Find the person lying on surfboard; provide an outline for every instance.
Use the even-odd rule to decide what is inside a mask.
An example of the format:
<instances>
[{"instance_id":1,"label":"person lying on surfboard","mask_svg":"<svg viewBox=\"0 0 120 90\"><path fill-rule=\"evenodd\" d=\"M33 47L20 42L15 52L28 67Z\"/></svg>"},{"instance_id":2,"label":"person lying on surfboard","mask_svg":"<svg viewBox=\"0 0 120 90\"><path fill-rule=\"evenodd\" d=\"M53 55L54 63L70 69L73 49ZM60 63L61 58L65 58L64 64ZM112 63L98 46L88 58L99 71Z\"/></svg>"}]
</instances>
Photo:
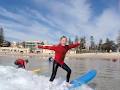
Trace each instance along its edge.
<instances>
[{"instance_id":1,"label":"person lying on surfboard","mask_svg":"<svg viewBox=\"0 0 120 90\"><path fill-rule=\"evenodd\" d=\"M60 39L60 41L58 45L48 46L37 46L37 48L39 48L53 50L55 51L55 55L54 59L53 64L52 74L49 81L50 81L50 82L52 86L52 83L55 78L57 71L58 67L60 67L64 69L66 72L67 70L66 81L65 86L69 87L71 85L69 81L70 80L71 70L69 67L64 61L65 56L68 50L71 50L69 49L74 48L80 45L80 43L79 42L73 43L75 44L66 45L68 41L67 42L67 37L66 36L62 36Z\"/></svg>"}]
</instances>

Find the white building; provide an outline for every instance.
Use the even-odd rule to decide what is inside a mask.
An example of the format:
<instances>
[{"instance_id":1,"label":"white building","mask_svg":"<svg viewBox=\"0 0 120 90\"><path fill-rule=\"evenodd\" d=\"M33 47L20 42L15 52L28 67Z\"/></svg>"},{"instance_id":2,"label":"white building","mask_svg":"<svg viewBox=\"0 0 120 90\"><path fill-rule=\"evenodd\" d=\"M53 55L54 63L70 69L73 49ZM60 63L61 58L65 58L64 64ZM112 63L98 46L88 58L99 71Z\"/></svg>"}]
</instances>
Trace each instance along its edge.
<instances>
[{"instance_id":1,"label":"white building","mask_svg":"<svg viewBox=\"0 0 120 90\"><path fill-rule=\"evenodd\" d=\"M13 41L11 44L11 47L17 47L17 42Z\"/></svg>"},{"instance_id":2,"label":"white building","mask_svg":"<svg viewBox=\"0 0 120 90\"><path fill-rule=\"evenodd\" d=\"M43 44L42 43L42 41L37 40L35 41L25 41L24 44L25 49L26 48L30 48L30 49L35 47L36 46Z\"/></svg>"},{"instance_id":3,"label":"white building","mask_svg":"<svg viewBox=\"0 0 120 90\"><path fill-rule=\"evenodd\" d=\"M20 53L24 54L25 53L29 53L30 52L29 48L23 48L11 47L0 47L0 53Z\"/></svg>"}]
</instances>

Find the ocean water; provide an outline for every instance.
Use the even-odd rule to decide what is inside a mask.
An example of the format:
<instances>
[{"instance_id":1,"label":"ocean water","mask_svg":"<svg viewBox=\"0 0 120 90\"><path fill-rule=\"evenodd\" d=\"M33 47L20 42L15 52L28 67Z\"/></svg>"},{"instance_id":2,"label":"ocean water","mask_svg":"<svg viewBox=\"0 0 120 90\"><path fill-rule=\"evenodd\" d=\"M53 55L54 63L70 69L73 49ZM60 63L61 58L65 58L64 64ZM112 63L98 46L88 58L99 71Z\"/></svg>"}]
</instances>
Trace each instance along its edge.
<instances>
[{"instance_id":1,"label":"ocean water","mask_svg":"<svg viewBox=\"0 0 120 90\"><path fill-rule=\"evenodd\" d=\"M0 88L0 90L27 90L29 89L30 90L52 90L48 88L49 80L51 74L52 68L52 63L50 62L48 62L48 57L27 57L29 60L29 64L27 64L27 71L19 69L18 71L15 68L17 67L14 65L14 61L17 59L15 57L11 57L5 56L7 57L0 57L0 66L2 66L2 68L0 68L0 76L0 87L3 87L4 86L8 89L3 89ZM71 79L72 80L77 77L83 74L92 69L94 69L97 71L97 75L88 85L84 85L78 89L76 90L89 90L88 88L90 87L96 90L120 90L120 60L118 59L108 59L110 60L104 59L89 59L72 58L66 57L65 62L72 70ZM54 82L55 86L53 89L53 90L57 90L59 87L59 90L63 89L64 90L62 86L64 82L66 76L66 72L60 68L59 67L56 78ZM20 78L17 79L20 80L25 84L21 85L23 84L18 85L14 84L14 85L14 87L11 87L13 89L10 89L10 86L12 86L13 84L10 84L10 80L7 80L6 76L10 77L8 76L12 77L13 75L13 79L11 79L18 80L16 79L14 79L14 77L21 77ZM40 68L40 72L39 72L35 75L29 72L28 71L29 71L37 69ZM7 72L7 74L3 73L1 70L6 70ZM14 71L18 72L19 74L16 74L19 76L14 75ZM6 67L11 66L12 68L13 69L10 69ZM18 89L14 88L17 87ZM31 87L33 89L30 89ZM8 86L5 85L7 84ZM15 82L19 82L17 81ZM34 80L31 80L32 79ZM24 87L25 86L27 87Z\"/></svg>"},{"instance_id":2,"label":"ocean water","mask_svg":"<svg viewBox=\"0 0 120 90\"><path fill-rule=\"evenodd\" d=\"M63 80L61 79L56 79L53 84L53 85L52 89L50 86L49 88L49 77L43 76L45 75L40 75L34 74L30 71L27 71L23 69L16 69L15 67L9 66L0 66L0 90L68 90L70 89L65 88L63 84L64 84ZM91 88L86 85L83 85L79 88L74 89L76 90L92 90Z\"/></svg>"}]
</instances>

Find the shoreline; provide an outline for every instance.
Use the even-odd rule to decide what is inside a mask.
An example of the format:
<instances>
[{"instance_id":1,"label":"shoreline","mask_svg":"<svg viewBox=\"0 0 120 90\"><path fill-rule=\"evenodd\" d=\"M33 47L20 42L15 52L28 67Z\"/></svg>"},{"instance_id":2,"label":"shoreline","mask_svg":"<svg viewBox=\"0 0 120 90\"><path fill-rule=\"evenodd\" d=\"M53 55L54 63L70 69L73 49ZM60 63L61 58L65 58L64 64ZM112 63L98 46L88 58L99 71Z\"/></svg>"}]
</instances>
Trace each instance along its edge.
<instances>
[{"instance_id":1,"label":"shoreline","mask_svg":"<svg viewBox=\"0 0 120 90\"><path fill-rule=\"evenodd\" d=\"M68 54L67 53L66 58L78 58L82 59L80 58L85 59L120 59L120 53L115 52L113 53L88 53L74 54ZM24 58L33 57L47 57L54 56L54 54L49 54L45 53L37 54L32 53L28 54L10 54L12 53L6 54L1 54L0 52L0 57L4 56L2 57L6 56L13 57L26 57Z\"/></svg>"},{"instance_id":2,"label":"shoreline","mask_svg":"<svg viewBox=\"0 0 120 90\"><path fill-rule=\"evenodd\" d=\"M89 59L111 59L109 60L114 59L120 59L120 53L85 53L81 54L78 54L70 56L72 55L67 55L71 58L76 58Z\"/></svg>"}]
</instances>

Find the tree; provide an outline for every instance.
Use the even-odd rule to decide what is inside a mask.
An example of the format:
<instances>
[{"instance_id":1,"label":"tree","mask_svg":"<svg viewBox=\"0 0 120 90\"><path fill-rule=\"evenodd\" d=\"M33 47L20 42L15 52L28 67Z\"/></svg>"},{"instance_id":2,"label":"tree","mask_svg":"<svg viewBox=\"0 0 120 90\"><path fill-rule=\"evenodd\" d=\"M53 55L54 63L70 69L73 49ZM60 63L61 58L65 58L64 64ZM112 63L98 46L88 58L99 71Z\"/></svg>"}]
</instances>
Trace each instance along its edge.
<instances>
[{"instance_id":1,"label":"tree","mask_svg":"<svg viewBox=\"0 0 120 90\"><path fill-rule=\"evenodd\" d=\"M78 36L76 34L75 38L75 42L78 42L79 40Z\"/></svg>"},{"instance_id":2,"label":"tree","mask_svg":"<svg viewBox=\"0 0 120 90\"><path fill-rule=\"evenodd\" d=\"M92 35L90 38L90 50L95 50L96 46L95 47L94 37Z\"/></svg>"},{"instance_id":3,"label":"tree","mask_svg":"<svg viewBox=\"0 0 120 90\"><path fill-rule=\"evenodd\" d=\"M72 44L73 43L71 39L72 38L69 38L68 43L68 44Z\"/></svg>"},{"instance_id":4,"label":"tree","mask_svg":"<svg viewBox=\"0 0 120 90\"><path fill-rule=\"evenodd\" d=\"M86 48L86 39L87 38L84 37L80 38L80 46L78 46L77 51L79 53L84 51L81 50Z\"/></svg>"},{"instance_id":5,"label":"tree","mask_svg":"<svg viewBox=\"0 0 120 90\"><path fill-rule=\"evenodd\" d=\"M119 29L117 40L117 51L119 51L120 53L120 31Z\"/></svg>"},{"instance_id":6,"label":"tree","mask_svg":"<svg viewBox=\"0 0 120 90\"><path fill-rule=\"evenodd\" d=\"M102 47L103 41L102 39L99 40L98 49L100 51L102 51Z\"/></svg>"},{"instance_id":7,"label":"tree","mask_svg":"<svg viewBox=\"0 0 120 90\"><path fill-rule=\"evenodd\" d=\"M11 46L11 42L4 40L2 44L2 47L10 47Z\"/></svg>"},{"instance_id":8,"label":"tree","mask_svg":"<svg viewBox=\"0 0 120 90\"><path fill-rule=\"evenodd\" d=\"M80 48L78 47L76 48L75 49L76 53L79 53L80 52ZM75 42L78 42L79 40L78 36L76 34L75 38Z\"/></svg>"},{"instance_id":9,"label":"tree","mask_svg":"<svg viewBox=\"0 0 120 90\"><path fill-rule=\"evenodd\" d=\"M120 31L119 31L117 39L117 44L120 48Z\"/></svg>"},{"instance_id":10,"label":"tree","mask_svg":"<svg viewBox=\"0 0 120 90\"><path fill-rule=\"evenodd\" d=\"M42 40L41 45L45 45L43 41Z\"/></svg>"},{"instance_id":11,"label":"tree","mask_svg":"<svg viewBox=\"0 0 120 90\"><path fill-rule=\"evenodd\" d=\"M82 37L80 40L80 45L81 43L80 47L81 49L85 49L86 47L86 37Z\"/></svg>"},{"instance_id":12,"label":"tree","mask_svg":"<svg viewBox=\"0 0 120 90\"><path fill-rule=\"evenodd\" d=\"M102 46L102 50L105 51L110 52L110 50L115 51L116 51L116 44L113 42L115 41L109 40L107 37L106 41Z\"/></svg>"},{"instance_id":13,"label":"tree","mask_svg":"<svg viewBox=\"0 0 120 90\"><path fill-rule=\"evenodd\" d=\"M4 39L3 28L0 28L0 47L1 47L4 41Z\"/></svg>"}]
</instances>

